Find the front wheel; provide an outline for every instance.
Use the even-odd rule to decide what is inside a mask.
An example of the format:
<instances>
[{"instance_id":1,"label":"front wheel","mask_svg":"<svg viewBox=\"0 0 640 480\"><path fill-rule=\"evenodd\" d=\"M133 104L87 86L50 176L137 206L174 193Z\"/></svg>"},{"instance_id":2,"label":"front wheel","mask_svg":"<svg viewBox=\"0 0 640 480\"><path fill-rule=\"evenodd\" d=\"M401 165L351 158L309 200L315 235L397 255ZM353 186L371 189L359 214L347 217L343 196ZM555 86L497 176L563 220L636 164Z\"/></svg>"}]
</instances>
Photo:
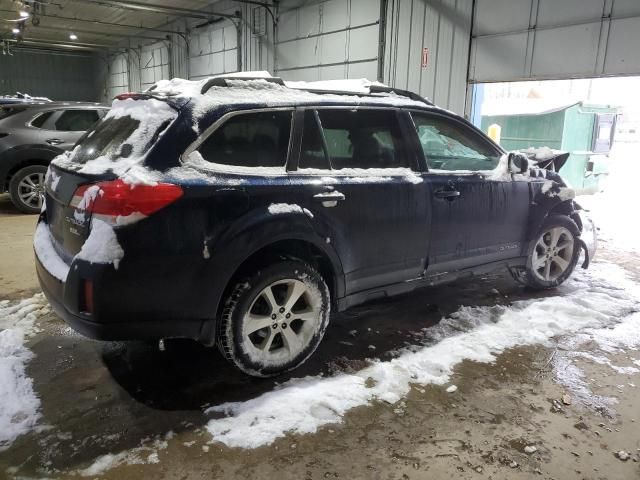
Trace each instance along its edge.
<instances>
[{"instance_id":1,"label":"front wheel","mask_svg":"<svg viewBox=\"0 0 640 480\"><path fill-rule=\"evenodd\" d=\"M32 214L40 212L44 201L45 185L45 177L47 170L47 166L37 165L31 165L18 170L11 179L9 187L10 198L15 207L25 213Z\"/></svg>"},{"instance_id":2,"label":"front wheel","mask_svg":"<svg viewBox=\"0 0 640 480\"><path fill-rule=\"evenodd\" d=\"M535 243L530 250L528 258L524 283L533 288L540 289L554 288L563 283L572 273L577 263L580 252L579 236L580 232L574 221L567 217L556 215L547 219L540 231Z\"/></svg>"},{"instance_id":3,"label":"front wheel","mask_svg":"<svg viewBox=\"0 0 640 480\"><path fill-rule=\"evenodd\" d=\"M323 336L329 321L330 311L330 297L329 290L322 276L311 266L299 260L284 260L259 270L235 286L226 303L220 322L218 345L224 356L242 371L252 376L265 377L279 374L295 368L301 364L315 351Z\"/></svg>"}]
</instances>

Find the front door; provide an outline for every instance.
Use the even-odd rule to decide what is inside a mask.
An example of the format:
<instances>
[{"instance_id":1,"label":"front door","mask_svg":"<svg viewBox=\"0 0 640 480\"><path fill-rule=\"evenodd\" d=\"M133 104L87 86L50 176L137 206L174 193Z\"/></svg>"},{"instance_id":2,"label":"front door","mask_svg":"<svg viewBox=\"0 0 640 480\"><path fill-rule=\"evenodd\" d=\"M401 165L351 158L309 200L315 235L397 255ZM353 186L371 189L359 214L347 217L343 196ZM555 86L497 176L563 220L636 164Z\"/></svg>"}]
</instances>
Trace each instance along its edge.
<instances>
[{"instance_id":1,"label":"front door","mask_svg":"<svg viewBox=\"0 0 640 480\"><path fill-rule=\"evenodd\" d=\"M345 275L346 293L350 294L419 277L424 271L426 252L424 246L426 226L420 219L425 215L427 203L422 193L421 179L416 173L415 156L410 154L401 132L398 114L395 109L357 108L325 108L301 110L299 117L304 125L298 165L290 174L291 183L306 186L295 190L301 193L298 202L314 216L310 219L316 232L332 245L340 258Z\"/></svg>"},{"instance_id":2,"label":"front door","mask_svg":"<svg viewBox=\"0 0 640 480\"><path fill-rule=\"evenodd\" d=\"M451 271L517 257L523 254L526 248L525 242L530 202L529 182L525 181L515 181L506 171L506 165L500 163L502 152L466 123L444 114L428 112L411 112L429 170L425 177L427 184L425 191L431 205L431 219L429 261L428 273Z\"/></svg>"}]
</instances>

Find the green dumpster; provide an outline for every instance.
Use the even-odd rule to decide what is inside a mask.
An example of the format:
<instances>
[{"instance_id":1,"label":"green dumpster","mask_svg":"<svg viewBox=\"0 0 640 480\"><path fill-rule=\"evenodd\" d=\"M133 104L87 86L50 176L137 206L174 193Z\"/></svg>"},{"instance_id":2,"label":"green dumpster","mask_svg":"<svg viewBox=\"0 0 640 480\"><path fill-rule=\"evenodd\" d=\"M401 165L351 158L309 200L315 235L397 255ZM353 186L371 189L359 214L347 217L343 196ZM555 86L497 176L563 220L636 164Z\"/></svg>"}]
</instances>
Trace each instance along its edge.
<instances>
[{"instance_id":1,"label":"green dumpster","mask_svg":"<svg viewBox=\"0 0 640 480\"><path fill-rule=\"evenodd\" d=\"M538 108L541 104L533 99L531 108L524 107L518 113L510 112L500 112L499 108L481 117L481 129L486 132L491 124L498 124L501 128L501 146L507 150L522 150L532 147L543 147L570 152L570 157L558 173L580 194L594 193L600 190L599 181L609 173L609 154L613 141L617 112L616 107L591 105L580 102L553 108Z\"/></svg>"}]
</instances>

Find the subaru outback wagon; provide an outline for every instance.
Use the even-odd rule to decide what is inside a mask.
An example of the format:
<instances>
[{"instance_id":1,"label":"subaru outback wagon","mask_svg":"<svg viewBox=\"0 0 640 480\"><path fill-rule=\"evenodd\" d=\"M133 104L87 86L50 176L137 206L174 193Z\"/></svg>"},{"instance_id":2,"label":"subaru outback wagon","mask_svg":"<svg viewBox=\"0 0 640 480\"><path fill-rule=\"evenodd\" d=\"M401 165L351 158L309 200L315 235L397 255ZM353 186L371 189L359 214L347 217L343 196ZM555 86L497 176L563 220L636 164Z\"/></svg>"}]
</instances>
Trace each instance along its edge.
<instances>
[{"instance_id":1,"label":"subaru outback wagon","mask_svg":"<svg viewBox=\"0 0 640 480\"><path fill-rule=\"evenodd\" d=\"M319 345L333 309L340 311L363 302L506 267L516 280L536 289L554 288L568 278L585 250L584 268L593 252L583 240L594 232L561 178L522 157L504 151L468 122L414 94L376 84L355 83L287 84L278 78L218 77L198 82L178 80L160 82L146 92L120 95L110 111L72 151L53 160L46 181L46 206L39 219L34 242L38 275L43 289L56 312L76 330L92 338L108 340L191 338L208 345L217 344L228 360L248 374L268 377L302 364Z\"/></svg>"}]
</instances>

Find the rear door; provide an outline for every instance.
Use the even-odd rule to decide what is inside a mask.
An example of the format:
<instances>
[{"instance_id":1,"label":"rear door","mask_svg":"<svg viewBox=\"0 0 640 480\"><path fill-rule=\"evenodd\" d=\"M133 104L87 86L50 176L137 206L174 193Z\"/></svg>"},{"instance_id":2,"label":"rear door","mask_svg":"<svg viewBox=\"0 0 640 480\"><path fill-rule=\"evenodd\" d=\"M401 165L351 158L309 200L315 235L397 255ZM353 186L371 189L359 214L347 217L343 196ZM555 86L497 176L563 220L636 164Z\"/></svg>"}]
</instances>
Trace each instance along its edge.
<instances>
[{"instance_id":1,"label":"rear door","mask_svg":"<svg viewBox=\"0 0 640 480\"><path fill-rule=\"evenodd\" d=\"M346 293L350 294L419 277L424 272L426 225L420 220L426 213L426 199L422 194L421 178L416 173L416 157L407 147L401 126L402 120L394 108L324 108L299 110L298 117L303 125L303 129L298 163L290 173L292 184L305 187L296 189L299 194L298 203L311 212L314 229L334 248L340 258L345 275Z\"/></svg>"},{"instance_id":2,"label":"rear door","mask_svg":"<svg viewBox=\"0 0 640 480\"><path fill-rule=\"evenodd\" d=\"M479 132L464 122L448 115L435 112L415 111L411 114L429 170L424 177L427 182L425 192L431 207L431 235L428 273L437 273L475 266L520 256L524 250L530 203L529 181L515 181L506 173L497 177L489 173L498 166L502 152Z\"/></svg>"},{"instance_id":3,"label":"rear door","mask_svg":"<svg viewBox=\"0 0 640 480\"><path fill-rule=\"evenodd\" d=\"M47 122L50 127L49 135L45 142L58 147L64 150L70 149L84 133L96 123L100 118L100 116L97 109L78 109L71 109L61 110L55 113Z\"/></svg>"}]
</instances>

